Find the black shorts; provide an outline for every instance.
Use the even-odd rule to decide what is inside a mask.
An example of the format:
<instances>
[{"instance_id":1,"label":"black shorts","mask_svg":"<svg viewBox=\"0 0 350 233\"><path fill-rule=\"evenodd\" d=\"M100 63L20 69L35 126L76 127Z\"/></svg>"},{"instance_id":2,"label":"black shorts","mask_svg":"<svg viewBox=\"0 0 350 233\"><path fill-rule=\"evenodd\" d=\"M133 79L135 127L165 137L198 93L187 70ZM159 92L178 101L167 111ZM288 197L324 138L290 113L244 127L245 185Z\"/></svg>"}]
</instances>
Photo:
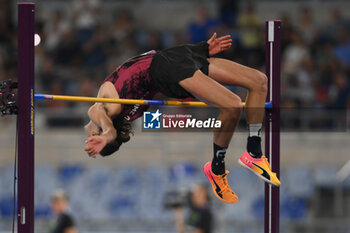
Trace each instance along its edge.
<instances>
[{"instance_id":1,"label":"black shorts","mask_svg":"<svg viewBox=\"0 0 350 233\"><path fill-rule=\"evenodd\" d=\"M169 97L176 98L183 98L192 97L192 95L179 85L180 81L193 76L193 75L197 70L201 70L204 74L208 75L209 70L208 53L208 45L205 41L197 44L191 45L192 44L178 46L157 52L154 57L150 69L151 78L155 81L157 87L161 93Z\"/></svg>"}]
</instances>

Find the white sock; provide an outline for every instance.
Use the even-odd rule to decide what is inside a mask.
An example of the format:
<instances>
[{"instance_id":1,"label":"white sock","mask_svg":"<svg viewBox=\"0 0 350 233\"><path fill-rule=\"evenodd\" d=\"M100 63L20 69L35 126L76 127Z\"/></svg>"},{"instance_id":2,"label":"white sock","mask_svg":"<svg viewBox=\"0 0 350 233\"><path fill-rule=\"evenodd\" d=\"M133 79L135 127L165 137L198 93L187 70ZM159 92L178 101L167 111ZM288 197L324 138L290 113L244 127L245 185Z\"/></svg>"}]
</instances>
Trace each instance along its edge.
<instances>
[{"instance_id":1,"label":"white sock","mask_svg":"<svg viewBox=\"0 0 350 233\"><path fill-rule=\"evenodd\" d=\"M250 124L248 125L249 133L249 137L255 136L260 137L261 137L261 133L262 123L258 124Z\"/></svg>"}]
</instances>

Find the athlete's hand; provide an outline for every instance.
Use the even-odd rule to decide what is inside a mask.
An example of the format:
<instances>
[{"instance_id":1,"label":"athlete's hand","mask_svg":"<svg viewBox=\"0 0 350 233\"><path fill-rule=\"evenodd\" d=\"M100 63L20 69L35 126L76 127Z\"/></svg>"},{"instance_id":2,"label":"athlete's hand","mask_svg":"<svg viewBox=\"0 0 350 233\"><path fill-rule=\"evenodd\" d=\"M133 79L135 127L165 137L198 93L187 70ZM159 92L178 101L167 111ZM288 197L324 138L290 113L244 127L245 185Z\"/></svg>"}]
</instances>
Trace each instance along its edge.
<instances>
[{"instance_id":1,"label":"athlete's hand","mask_svg":"<svg viewBox=\"0 0 350 233\"><path fill-rule=\"evenodd\" d=\"M209 44L209 55L211 56L219 53L228 49L232 46L232 40L230 35L228 35L217 38L217 33L212 34L214 35L206 42Z\"/></svg>"},{"instance_id":2,"label":"athlete's hand","mask_svg":"<svg viewBox=\"0 0 350 233\"><path fill-rule=\"evenodd\" d=\"M94 157L95 158L98 153L104 148L107 143L107 141L105 137L101 136L90 136L86 141L86 145L84 149L88 154L90 157Z\"/></svg>"}]
</instances>

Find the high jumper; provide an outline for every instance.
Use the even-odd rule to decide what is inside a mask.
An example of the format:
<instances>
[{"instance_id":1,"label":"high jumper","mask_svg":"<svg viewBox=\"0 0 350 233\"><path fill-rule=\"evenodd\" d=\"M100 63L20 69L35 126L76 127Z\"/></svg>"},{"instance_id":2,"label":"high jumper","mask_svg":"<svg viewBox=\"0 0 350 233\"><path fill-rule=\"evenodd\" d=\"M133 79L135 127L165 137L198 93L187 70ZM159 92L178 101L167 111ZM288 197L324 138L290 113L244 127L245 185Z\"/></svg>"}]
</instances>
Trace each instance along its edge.
<instances>
[{"instance_id":1,"label":"high jumper","mask_svg":"<svg viewBox=\"0 0 350 233\"><path fill-rule=\"evenodd\" d=\"M218 118L221 122L221 128L214 129L213 144L213 160L205 164L203 168L204 173L212 185L214 193L220 200L229 203L234 203L238 201L238 197L228 184L227 179L228 172L225 168L225 155L240 117L242 108L242 100L222 85L233 85L247 88L249 92L246 103L246 114L249 132L247 140L246 150L238 160L241 165L251 171L263 180L278 187L280 182L275 173L272 172L269 164L261 149L261 131L265 108L265 102L267 94L267 76L259 71L225 59L211 57L230 48L232 44L232 40L229 35L218 37L215 32L208 41L195 44L180 45L175 47L159 51L150 51L132 58L128 60L113 71L100 86L97 98L122 99L153 99L156 94L160 93L169 97L178 99L192 97L220 110ZM130 122L142 116L148 105L127 105L111 103L96 103L87 111L90 121L85 127L87 137L85 151L94 158L98 153L105 157L117 151L122 144L130 140L130 135L132 131Z\"/></svg>"}]
</instances>

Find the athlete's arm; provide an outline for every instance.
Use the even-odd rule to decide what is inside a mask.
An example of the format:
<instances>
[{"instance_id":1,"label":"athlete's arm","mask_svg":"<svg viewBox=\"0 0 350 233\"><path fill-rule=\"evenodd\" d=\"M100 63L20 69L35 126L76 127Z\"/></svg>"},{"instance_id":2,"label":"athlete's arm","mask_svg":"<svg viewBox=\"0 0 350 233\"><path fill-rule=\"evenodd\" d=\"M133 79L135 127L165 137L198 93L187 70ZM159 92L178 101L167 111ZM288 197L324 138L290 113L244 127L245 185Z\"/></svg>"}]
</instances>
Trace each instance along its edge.
<instances>
[{"instance_id":1,"label":"athlete's arm","mask_svg":"<svg viewBox=\"0 0 350 233\"><path fill-rule=\"evenodd\" d=\"M107 114L106 110L103 104L101 103L97 103L90 107L90 108L88 112L88 115L92 122L100 128L102 129L102 132L100 136L104 137L108 143L115 139L116 135L116 131L113 125L113 123L111 119Z\"/></svg>"},{"instance_id":2,"label":"athlete's arm","mask_svg":"<svg viewBox=\"0 0 350 233\"><path fill-rule=\"evenodd\" d=\"M90 120L90 122L86 125L84 127L85 132L87 136L87 138L92 136L99 135L100 133L100 128Z\"/></svg>"},{"instance_id":3,"label":"athlete's arm","mask_svg":"<svg viewBox=\"0 0 350 233\"><path fill-rule=\"evenodd\" d=\"M88 110L88 115L91 121L85 127L86 132L88 137L86 141L86 145L85 150L89 155L94 157L103 149L105 145L116 139L117 133L113 125L111 118L113 116L120 114L121 110L121 104L116 104L96 103ZM106 81L100 88L98 95L99 98L120 98L112 83ZM102 133L100 134L99 130L102 130Z\"/></svg>"},{"instance_id":4,"label":"athlete's arm","mask_svg":"<svg viewBox=\"0 0 350 233\"><path fill-rule=\"evenodd\" d=\"M89 155L94 157L103 149L105 145L111 142L115 139L117 134L116 131L113 126L113 123L110 117L107 116L106 110L102 103L97 103L90 107L90 108L88 112L88 115L92 123L96 125L98 127L102 129L102 134L98 135L89 136L86 141L87 146L86 144L85 150Z\"/></svg>"},{"instance_id":5,"label":"athlete's arm","mask_svg":"<svg viewBox=\"0 0 350 233\"><path fill-rule=\"evenodd\" d=\"M232 40L230 35L226 35L218 38L216 33L214 33L212 37L207 41L200 42L195 44L188 44L189 48L193 51L205 57L209 58L209 57L231 48L232 44Z\"/></svg>"}]
</instances>

